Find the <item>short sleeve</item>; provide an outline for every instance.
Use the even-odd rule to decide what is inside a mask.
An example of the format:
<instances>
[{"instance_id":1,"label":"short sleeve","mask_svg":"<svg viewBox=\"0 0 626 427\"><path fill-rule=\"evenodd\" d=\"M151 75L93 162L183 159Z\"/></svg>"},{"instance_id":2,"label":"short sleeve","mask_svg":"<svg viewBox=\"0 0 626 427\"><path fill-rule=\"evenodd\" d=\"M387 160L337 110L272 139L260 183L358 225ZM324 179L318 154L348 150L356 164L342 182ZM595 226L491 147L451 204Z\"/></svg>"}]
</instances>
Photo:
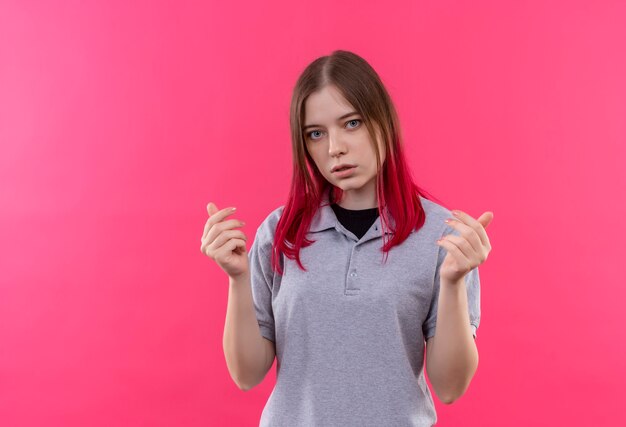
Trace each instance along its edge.
<instances>
[{"instance_id":1,"label":"short sleeve","mask_svg":"<svg viewBox=\"0 0 626 427\"><path fill-rule=\"evenodd\" d=\"M271 239L267 239L266 233L263 233L262 226L257 231L254 241L248 254L250 271L251 287L256 316L262 336L272 341L275 341L275 326L272 305L272 297L273 279L274 273L271 267L271 247L272 243Z\"/></svg>"},{"instance_id":2,"label":"short sleeve","mask_svg":"<svg viewBox=\"0 0 626 427\"><path fill-rule=\"evenodd\" d=\"M474 338L476 338L477 329L480 322L480 280L478 266L466 273L465 280L467 293L469 320ZM423 335L425 340L435 335L440 284L440 267L444 260L447 253L447 249L439 245L438 258L434 283L434 291L428 315L423 324ZM457 230L447 228L443 235L451 234L459 236L460 232Z\"/></svg>"}]
</instances>

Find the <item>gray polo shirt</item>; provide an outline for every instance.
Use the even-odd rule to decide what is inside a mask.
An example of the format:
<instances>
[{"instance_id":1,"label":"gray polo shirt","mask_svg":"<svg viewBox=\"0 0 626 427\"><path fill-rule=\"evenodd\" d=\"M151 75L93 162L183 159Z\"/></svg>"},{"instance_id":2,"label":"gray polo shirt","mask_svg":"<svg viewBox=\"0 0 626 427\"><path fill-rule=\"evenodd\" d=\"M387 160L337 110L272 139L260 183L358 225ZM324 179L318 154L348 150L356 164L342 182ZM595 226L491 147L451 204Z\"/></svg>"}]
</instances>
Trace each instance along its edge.
<instances>
[{"instance_id":1,"label":"gray polo shirt","mask_svg":"<svg viewBox=\"0 0 626 427\"><path fill-rule=\"evenodd\" d=\"M452 216L449 210L420 196L426 215L425 225L417 232L413 231L402 244L393 248L383 265L381 217L377 218L361 240L342 225L329 205L327 190L306 237L317 242L301 250L300 256L306 272L299 269L295 261L282 256L283 276L271 271L271 250L276 224L285 206L273 210L258 228L249 253L252 290L256 315L262 336L275 342L277 362L276 383L261 415L260 427L367 426L433 426L437 419L433 399L424 377L424 358L425 340L435 334L439 285L439 268L448 250L437 245L435 240L449 233L459 235L458 231L446 225L443 220ZM480 290L478 267L465 276L468 296L469 320L475 337L480 319Z\"/></svg>"}]
</instances>

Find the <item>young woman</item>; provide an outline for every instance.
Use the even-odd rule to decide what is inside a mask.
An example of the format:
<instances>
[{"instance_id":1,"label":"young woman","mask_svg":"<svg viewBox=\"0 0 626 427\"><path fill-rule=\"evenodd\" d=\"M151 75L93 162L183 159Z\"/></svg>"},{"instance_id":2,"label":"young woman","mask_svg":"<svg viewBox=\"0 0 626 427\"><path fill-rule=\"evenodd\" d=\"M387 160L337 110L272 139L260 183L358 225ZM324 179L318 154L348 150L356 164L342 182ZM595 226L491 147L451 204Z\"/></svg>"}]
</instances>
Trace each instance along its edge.
<instances>
[{"instance_id":1,"label":"young woman","mask_svg":"<svg viewBox=\"0 0 626 427\"><path fill-rule=\"evenodd\" d=\"M260 426L433 426L437 420L433 399L424 377L424 355L428 377L440 401L451 403L465 392L478 366L478 352L474 341L480 318L480 289L478 265L485 261L491 248L485 229L494 216L488 211L476 220L460 210L456 215L436 202L414 183L404 156L397 113L378 75L362 57L347 51L337 51L313 61L296 81L291 106L291 124L294 161L292 184L286 204L273 210L259 226L249 253L239 220L226 218L234 212L210 203L200 251L213 258L230 277L230 285L223 346L229 373L244 391L260 383L277 358L277 382L261 415Z\"/></svg>"}]
</instances>

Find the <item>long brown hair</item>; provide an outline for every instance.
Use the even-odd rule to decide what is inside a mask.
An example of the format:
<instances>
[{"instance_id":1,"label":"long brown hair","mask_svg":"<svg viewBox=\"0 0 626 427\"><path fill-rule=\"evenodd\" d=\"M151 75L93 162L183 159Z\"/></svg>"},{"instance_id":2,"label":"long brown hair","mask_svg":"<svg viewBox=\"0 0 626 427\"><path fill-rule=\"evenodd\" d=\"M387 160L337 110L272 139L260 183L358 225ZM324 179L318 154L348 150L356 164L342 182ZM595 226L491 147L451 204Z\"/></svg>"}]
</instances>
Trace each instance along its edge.
<instances>
[{"instance_id":1,"label":"long brown hair","mask_svg":"<svg viewBox=\"0 0 626 427\"><path fill-rule=\"evenodd\" d=\"M414 229L419 230L425 222L425 214L419 198L420 194L429 200L434 198L414 183L404 155L399 121L392 101L378 74L362 57L346 50L335 50L328 56L319 57L307 66L296 82L291 101L290 116L293 162L293 168L291 186L287 201L277 225L272 250L272 268L282 275L283 271L279 262L282 252L290 259L295 259L299 267L306 271L300 260L299 250L316 242L305 238L314 216L321 203L324 193L331 185L318 170L305 145L305 136L303 130L305 111L304 106L309 95L328 85L334 85L345 98L363 118L376 155L377 167L376 191L383 236L387 236L384 230L389 228L389 220L383 208L387 208L395 224L392 238L385 241L381 249L386 257L391 248L402 243ZM340 201L344 191L333 185L330 191L331 200ZM385 147L386 157L382 166L378 148L378 139Z\"/></svg>"}]
</instances>

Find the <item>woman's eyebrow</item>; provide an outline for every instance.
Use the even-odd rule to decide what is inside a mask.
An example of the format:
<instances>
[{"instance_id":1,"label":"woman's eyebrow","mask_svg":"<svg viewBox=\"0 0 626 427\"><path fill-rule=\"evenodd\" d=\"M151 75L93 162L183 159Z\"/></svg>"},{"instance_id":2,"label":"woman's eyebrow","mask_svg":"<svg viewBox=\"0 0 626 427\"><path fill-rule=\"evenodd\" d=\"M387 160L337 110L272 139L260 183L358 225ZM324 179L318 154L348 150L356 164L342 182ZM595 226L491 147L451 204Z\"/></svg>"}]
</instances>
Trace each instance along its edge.
<instances>
[{"instance_id":1,"label":"woman's eyebrow","mask_svg":"<svg viewBox=\"0 0 626 427\"><path fill-rule=\"evenodd\" d=\"M352 112L347 113L336 119L336 121L341 121L341 120L353 115L358 115L359 113L355 111L350 111ZM314 124L304 125L303 130L305 130L311 127L322 127L322 125Z\"/></svg>"}]
</instances>

